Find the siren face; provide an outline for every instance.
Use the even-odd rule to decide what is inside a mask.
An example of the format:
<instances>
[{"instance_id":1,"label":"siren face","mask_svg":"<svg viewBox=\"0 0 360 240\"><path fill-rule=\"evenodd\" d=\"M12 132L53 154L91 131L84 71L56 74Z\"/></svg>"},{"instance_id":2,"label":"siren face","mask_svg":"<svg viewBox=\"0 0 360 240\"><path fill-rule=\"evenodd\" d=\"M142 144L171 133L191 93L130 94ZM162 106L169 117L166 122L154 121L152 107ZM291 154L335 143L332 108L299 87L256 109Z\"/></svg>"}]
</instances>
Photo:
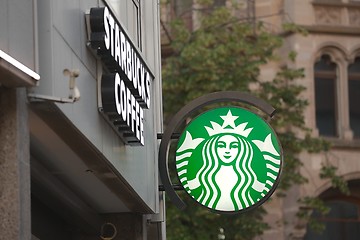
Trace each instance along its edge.
<instances>
[{"instance_id":1,"label":"siren face","mask_svg":"<svg viewBox=\"0 0 360 240\"><path fill-rule=\"evenodd\" d=\"M282 165L282 154L279 142L273 130L262 118L247 110L235 107L223 107L208 111L191 121L180 137L176 153L176 167L179 180L188 194L198 203L214 211L222 213L236 213L240 211L247 210L260 205L268 199L277 185Z\"/></svg>"},{"instance_id":2,"label":"siren face","mask_svg":"<svg viewBox=\"0 0 360 240\"><path fill-rule=\"evenodd\" d=\"M228 164L233 162L238 155L239 151L239 142L237 138L231 135L222 135L217 142L217 147L216 145L217 153L217 154L219 158L224 164Z\"/></svg>"}]
</instances>

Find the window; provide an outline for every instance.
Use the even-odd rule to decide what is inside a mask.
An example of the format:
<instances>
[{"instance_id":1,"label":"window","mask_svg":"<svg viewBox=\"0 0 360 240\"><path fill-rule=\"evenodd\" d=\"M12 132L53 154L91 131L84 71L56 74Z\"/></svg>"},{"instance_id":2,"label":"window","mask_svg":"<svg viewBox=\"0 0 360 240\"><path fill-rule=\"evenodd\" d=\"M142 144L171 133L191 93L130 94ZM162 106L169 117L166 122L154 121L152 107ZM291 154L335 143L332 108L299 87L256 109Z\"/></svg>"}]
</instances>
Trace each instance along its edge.
<instances>
[{"instance_id":1,"label":"window","mask_svg":"<svg viewBox=\"0 0 360 240\"><path fill-rule=\"evenodd\" d=\"M319 61L315 63L314 67L315 87L315 97L316 119L316 125L320 135L325 136L338 136L337 129L336 106L337 99L336 92L337 65L331 61L330 55L322 55Z\"/></svg>"},{"instance_id":2,"label":"window","mask_svg":"<svg viewBox=\"0 0 360 240\"><path fill-rule=\"evenodd\" d=\"M354 138L360 138L360 105L359 107L360 99L360 57L357 57L354 62L354 63L349 65L348 72L348 89L349 109L350 127L353 133Z\"/></svg>"},{"instance_id":3,"label":"window","mask_svg":"<svg viewBox=\"0 0 360 240\"><path fill-rule=\"evenodd\" d=\"M315 101L315 107L316 127L320 136L329 137L337 137L343 140L349 140L360 139L360 109L359 105L360 101L360 51L356 54L352 54L353 57L347 57L345 53L338 48L332 47L327 47L322 50L323 54L320 54L318 59L314 65L314 79Z\"/></svg>"},{"instance_id":4,"label":"window","mask_svg":"<svg viewBox=\"0 0 360 240\"><path fill-rule=\"evenodd\" d=\"M357 240L360 235L360 226L359 209L358 205L345 201L330 201L325 204L330 208L330 212L324 216L315 211L312 215L313 218L319 221L325 225L325 230L319 233L314 231L309 227L308 228L304 240L336 240L340 239L345 240Z\"/></svg>"},{"instance_id":5,"label":"window","mask_svg":"<svg viewBox=\"0 0 360 240\"><path fill-rule=\"evenodd\" d=\"M180 17L184 22L188 29L193 29L193 0L174 0L173 4L174 12L176 17Z\"/></svg>"},{"instance_id":6,"label":"window","mask_svg":"<svg viewBox=\"0 0 360 240\"><path fill-rule=\"evenodd\" d=\"M128 25L129 33L137 46L141 49L141 24L140 7L140 0L132 0L132 4L128 7L130 14L131 12L132 19L129 23Z\"/></svg>"},{"instance_id":7,"label":"window","mask_svg":"<svg viewBox=\"0 0 360 240\"><path fill-rule=\"evenodd\" d=\"M214 0L214 6L216 7L225 6L226 2L226 0Z\"/></svg>"},{"instance_id":8,"label":"window","mask_svg":"<svg viewBox=\"0 0 360 240\"><path fill-rule=\"evenodd\" d=\"M126 27L126 31L131 39L138 48L141 49L141 13L140 0L128 0L124 1L114 0L106 0L107 3L116 16L124 25L123 27Z\"/></svg>"},{"instance_id":9,"label":"window","mask_svg":"<svg viewBox=\"0 0 360 240\"><path fill-rule=\"evenodd\" d=\"M359 193L360 185L360 179L354 179L347 182L350 191L350 195L345 195L337 188L329 188L320 194L319 198L323 200L325 204L330 210L327 214L323 215L316 211L313 211L311 218L324 224L325 228L324 231L320 233L316 232L308 225L306 234L304 238L306 240L354 240L359 239L360 233L360 197Z\"/></svg>"}]
</instances>

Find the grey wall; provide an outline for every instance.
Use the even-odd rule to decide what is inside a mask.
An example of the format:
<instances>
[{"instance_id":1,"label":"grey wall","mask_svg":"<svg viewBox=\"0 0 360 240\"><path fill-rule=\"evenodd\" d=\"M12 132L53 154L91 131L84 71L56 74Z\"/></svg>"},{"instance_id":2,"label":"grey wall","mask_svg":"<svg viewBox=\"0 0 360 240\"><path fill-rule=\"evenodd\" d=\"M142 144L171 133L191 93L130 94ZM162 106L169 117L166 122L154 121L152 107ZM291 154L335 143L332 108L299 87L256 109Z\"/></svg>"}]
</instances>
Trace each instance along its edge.
<instances>
[{"instance_id":1,"label":"grey wall","mask_svg":"<svg viewBox=\"0 0 360 240\"><path fill-rule=\"evenodd\" d=\"M34 21L33 0L0 0L0 49L30 68L35 70L35 57L36 47L35 49Z\"/></svg>"},{"instance_id":2,"label":"grey wall","mask_svg":"<svg viewBox=\"0 0 360 240\"><path fill-rule=\"evenodd\" d=\"M161 81L160 70L159 19L158 5L156 0L141 1L141 37L142 55L155 76L155 80L152 85L152 100L150 109L144 111L145 146L132 147L124 145L114 131L105 121L98 111L97 96L97 75L101 73L100 62L87 46L87 36L85 22L85 13L92 7L103 5L103 1L89 0L38 0L39 52L39 62L41 79L38 87L32 89L33 93L59 97L68 97L68 79L62 73L65 68L80 70L80 75L77 79L77 85L81 93L81 97L79 101L73 104L59 104L58 106L73 123L103 154L128 182L134 190L149 206L153 211L158 212L158 182L157 157L158 141L155 134L162 131ZM132 27L134 17L128 9L133 0L119 0L118 5L127 7L116 9L121 16L120 21L125 30L128 26ZM112 4L112 8L117 7Z\"/></svg>"}]
</instances>

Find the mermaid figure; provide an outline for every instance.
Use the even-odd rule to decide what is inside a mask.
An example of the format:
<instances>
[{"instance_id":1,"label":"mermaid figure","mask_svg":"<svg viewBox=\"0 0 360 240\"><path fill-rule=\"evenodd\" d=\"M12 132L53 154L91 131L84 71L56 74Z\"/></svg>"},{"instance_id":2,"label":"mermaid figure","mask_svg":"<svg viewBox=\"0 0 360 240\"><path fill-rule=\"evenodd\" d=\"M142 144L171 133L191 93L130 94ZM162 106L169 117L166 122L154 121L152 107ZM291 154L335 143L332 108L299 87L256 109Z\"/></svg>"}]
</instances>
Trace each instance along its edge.
<instances>
[{"instance_id":1,"label":"mermaid figure","mask_svg":"<svg viewBox=\"0 0 360 240\"><path fill-rule=\"evenodd\" d=\"M189 190L192 190L201 186L205 186L199 199L199 202L211 208L215 208L221 211L232 211L242 209L254 204L254 200L251 196L248 189L251 188L259 192L264 191L265 185L258 181L256 175L252 169L251 164L253 153L252 145L245 139L234 134L224 134L211 137L206 141L202 150L202 157L204 161L203 165L194 179L188 181Z\"/></svg>"},{"instance_id":2,"label":"mermaid figure","mask_svg":"<svg viewBox=\"0 0 360 240\"><path fill-rule=\"evenodd\" d=\"M185 189L194 199L203 205L219 211L238 211L249 207L255 204L266 194L273 185L276 179L276 175L279 171L280 162L278 153L275 149L271 141L271 134L267 135L264 140L255 140L249 141L248 137L253 128L246 128L247 123L235 124L236 117L229 111L226 116L220 116L225 122L221 125L210 120L211 127L205 126L208 137L204 138L193 138L190 132L187 131L185 137L177 151L176 162L179 178ZM262 174L261 181L255 172L253 167L259 164L268 168L267 175ZM198 170L194 170L192 174L188 174L188 168L189 162L192 164L197 161ZM256 153L253 148L257 148Z\"/></svg>"}]
</instances>

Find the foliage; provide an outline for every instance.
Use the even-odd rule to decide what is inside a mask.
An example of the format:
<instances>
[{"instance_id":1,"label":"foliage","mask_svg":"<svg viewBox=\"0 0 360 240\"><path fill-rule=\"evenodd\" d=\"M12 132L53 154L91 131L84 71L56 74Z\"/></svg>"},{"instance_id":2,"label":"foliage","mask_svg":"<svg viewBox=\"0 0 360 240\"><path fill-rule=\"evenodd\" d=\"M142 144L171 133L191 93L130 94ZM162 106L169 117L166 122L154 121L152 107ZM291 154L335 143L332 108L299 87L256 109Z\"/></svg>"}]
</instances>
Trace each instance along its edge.
<instances>
[{"instance_id":1,"label":"foliage","mask_svg":"<svg viewBox=\"0 0 360 240\"><path fill-rule=\"evenodd\" d=\"M304 77L303 69L292 68L285 65L279 69L273 80L268 82L259 81L260 66L281 59L275 54L282 45L282 38L267 31L261 23L253 24L242 22L231 14L230 8L220 7L211 11L199 10L199 28L192 30L188 29L180 18L171 23L172 39L171 46L174 54L164 60L163 70L162 74L165 118L168 119L183 106L190 101L207 93L218 91L233 90L251 93L269 102L277 111L275 117L271 120L271 124L276 131L284 151L285 164L280 184L277 193L282 196L292 185L305 183L307 179L300 173L301 162L298 156L302 151L317 152L329 149L329 144L323 140L311 137L311 131L305 126L303 113L308 104L307 100L300 97L305 88L297 82ZM227 239L250 239L261 234L268 226L261 220L265 213L262 208L234 216L227 216L212 214L192 202L188 195L181 198L187 202L188 208L182 213L169 202L167 210L168 238L172 240L182 239L217 239L219 229L223 228ZM307 199L302 199L302 204L310 208L315 206L320 207L321 203ZM303 30L289 23L284 30L302 32ZM296 53L290 51L287 62L295 61ZM335 174L327 169L322 176L334 178ZM208 7L212 1L204 0ZM302 212L303 216L308 216Z\"/></svg>"},{"instance_id":2,"label":"foliage","mask_svg":"<svg viewBox=\"0 0 360 240\"><path fill-rule=\"evenodd\" d=\"M267 225L263 222L259 221L264 213L264 209L261 209L240 215L230 215L226 216L213 213L209 213L209 211L192 202L188 196L183 196L187 193L183 192L179 194L188 206L183 212L179 211L176 207L167 207L167 224L168 222L167 231L167 238L173 240L215 239L217 239L220 228L224 229L224 233L227 239L241 240L252 239L264 230L267 229Z\"/></svg>"},{"instance_id":3,"label":"foliage","mask_svg":"<svg viewBox=\"0 0 360 240\"><path fill-rule=\"evenodd\" d=\"M237 90L249 92L249 83L256 82L260 71L259 67L273 58L273 51L281 46L281 39L265 31L261 25L258 26L258 34L254 36L254 30L250 24L238 24L226 8L219 8L210 14L203 17L201 27L195 31L191 31L184 26L183 22L179 20L174 22L171 27L174 37L172 44L174 54L170 57L165 59L166 63L163 69L163 82L164 92L165 114L173 113L188 102L206 93L224 90ZM196 85L196 91L193 90Z\"/></svg>"},{"instance_id":4,"label":"foliage","mask_svg":"<svg viewBox=\"0 0 360 240\"><path fill-rule=\"evenodd\" d=\"M311 229L315 232L320 233L325 229L325 224L312 217L314 213L318 215L324 216L329 213L330 209L322 199L315 197L308 196L298 200L301 206L302 206L297 214L299 218L306 221ZM336 174L337 168L334 166L328 163L323 165L320 171L319 175L321 179L328 179L332 184L333 188L337 188L341 193L345 195L349 195L350 191L348 187L347 182L342 178Z\"/></svg>"},{"instance_id":5,"label":"foliage","mask_svg":"<svg viewBox=\"0 0 360 240\"><path fill-rule=\"evenodd\" d=\"M294 184L301 184L307 182L307 180L300 172L300 167L303 165L299 158L299 154L303 151L316 152L329 149L329 144L325 141L321 139L311 137L311 131L305 126L303 113L305 108L308 104L307 100L301 98L300 95L305 89L304 87L295 83L295 80L303 77L303 69L291 69L286 66L279 70L272 82L262 82L258 91L260 98L265 99L275 108L277 112L271 124L277 131L278 136L284 150L284 157L286 162L282 176L282 180L280 184L278 194L283 194L285 189L286 190ZM306 137L301 138L297 137L302 134Z\"/></svg>"},{"instance_id":6,"label":"foliage","mask_svg":"<svg viewBox=\"0 0 360 240\"><path fill-rule=\"evenodd\" d=\"M345 195L349 195L350 194L350 190L349 189L346 181L342 178L336 174L337 169L335 166L328 164L324 165L323 165L320 172L320 178L325 179L329 179L331 182L333 187L339 189L341 193Z\"/></svg>"},{"instance_id":7,"label":"foliage","mask_svg":"<svg viewBox=\"0 0 360 240\"><path fill-rule=\"evenodd\" d=\"M310 197L305 197L301 199L299 199L299 202L302 206L298 212L297 215L300 219L304 220L308 223L312 230L313 230L318 233L322 232L324 230L325 226L324 224L320 222L315 219L311 218L313 211L317 211L319 214L324 215L330 212L330 208L325 205L324 201L318 198Z\"/></svg>"}]
</instances>

